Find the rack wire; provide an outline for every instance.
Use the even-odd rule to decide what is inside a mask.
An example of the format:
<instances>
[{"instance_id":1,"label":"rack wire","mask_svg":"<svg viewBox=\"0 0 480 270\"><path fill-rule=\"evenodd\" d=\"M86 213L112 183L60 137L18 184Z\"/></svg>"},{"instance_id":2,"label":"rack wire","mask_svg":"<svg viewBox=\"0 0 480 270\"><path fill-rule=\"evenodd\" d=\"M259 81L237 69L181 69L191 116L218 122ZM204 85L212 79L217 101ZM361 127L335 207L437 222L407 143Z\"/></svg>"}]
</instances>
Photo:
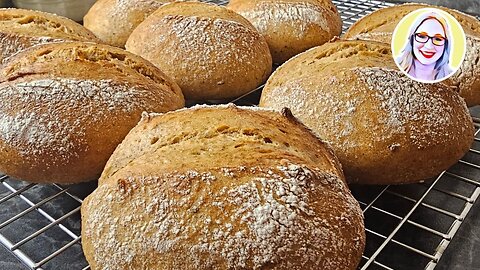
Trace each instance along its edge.
<instances>
[{"instance_id":1,"label":"rack wire","mask_svg":"<svg viewBox=\"0 0 480 270\"><path fill-rule=\"evenodd\" d=\"M374 264L376 269L434 269L472 207L480 195L479 141L478 117L476 121L476 130L474 142L468 153L455 165L435 178L425 183L399 186L365 187L354 187L352 191L362 207L365 216L367 239L367 247L362 258L361 269L370 269Z\"/></svg>"},{"instance_id":2,"label":"rack wire","mask_svg":"<svg viewBox=\"0 0 480 270\"><path fill-rule=\"evenodd\" d=\"M480 119L477 112L472 114L476 129L474 142L469 152L455 165L435 178L424 183L398 186L360 186L352 188L352 192L362 207L365 217L367 244L359 269L430 269L434 269L446 249L480 195ZM0 174L0 242L14 255L30 269L90 269L81 250L80 219L80 208L82 201L95 187L96 183L90 183L72 186L33 184L20 181ZM345 30L358 19L373 11L394 4L373 0L333 0L340 12L344 23L343 30ZM252 92L233 101L240 105L255 105L261 92L260 87ZM226 0L221 0L219 4L226 4Z\"/></svg>"}]
</instances>

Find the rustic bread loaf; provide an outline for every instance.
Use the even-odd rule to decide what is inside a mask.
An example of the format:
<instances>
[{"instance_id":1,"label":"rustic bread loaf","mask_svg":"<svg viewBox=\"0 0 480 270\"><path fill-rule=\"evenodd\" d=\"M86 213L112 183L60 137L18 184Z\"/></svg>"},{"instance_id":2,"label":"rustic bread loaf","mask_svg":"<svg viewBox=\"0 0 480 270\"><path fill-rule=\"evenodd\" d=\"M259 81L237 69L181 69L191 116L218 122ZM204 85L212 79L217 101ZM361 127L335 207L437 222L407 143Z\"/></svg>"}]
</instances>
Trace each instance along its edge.
<instances>
[{"instance_id":1,"label":"rustic bread loaf","mask_svg":"<svg viewBox=\"0 0 480 270\"><path fill-rule=\"evenodd\" d=\"M361 257L365 240L362 211L345 184L340 165L333 152L292 116L287 109L283 113L231 106L197 107L160 115L145 115L141 122L133 129L115 151L102 174L99 187L82 203L82 245L87 259L93 269L322 269L326 270L355 269Z\"/></svg>"},{"instance_id":2,"label":"rustic bread loaf","mask_svg":"<svg viewBox=\"0 0 480 270\"><path fill-rule=\"evenodd\" d=\"M335 36L340 36L342 28L342 22L338 11L333 3L329 0L231 0L227 7L233 10L248 19L265 38L269 46L274 63L282 63L295 55L315 46L321 45L330 40Z\"/></svg>"},{"instance_id":3,"label":"rustic bread loaf","mask_svg":"<svg viewBox=\"0 0 480 270\"><path fill-rule=\"evenodd\" d=\"M348 181L363 184L395 184L417 182L435 176L452 165L467 152L473 140L474 131L472 121L464 101L459 94L444 84L423 84L412 80L398 70L391 56L390 45L371 41L337 41L314 48L293 58L277 69L267 82L260 101L260 106L276 108L288 107L301 120L324 140L330 143L342 164Z\"/></svg>"},{"instance_id":4,"label":"rustic bread loaf","mask_svg":"<svg viewBox=\"0 0 480 270\"><path fill-rule=\"evenodd\" d=\"M130 34L142 21L157 9L164 4L172 0L98 0L90 9L84 18L84 26L91 31L106 44L123 48Z\"/></svg>"},{"instance_id":5,"label":"rustic bread loaf","mask_svg":"<svg viewBox=\"0 0 480 270\"><path fill-rule=\"evenodd\" d=\"M401 5L380 9L366 16L359 20L345 33L344 38L349 39L357 39L372 40L390 43L392 34L396 26L404 16L413 11L422 8L439 8L451 14L461 25L466 35L467 41L467 49L464 62L456 73L450 78L454 86L458 88L462 97L466 100L468 106L480 105L480 21L474 17L455 10L437 6L418 4L405 4Z\"/></svg>"},{"instance_id":6,"label":"rustic bread loaf","mask_svg":"<svg viewBox=\"0 0 480 270\"><path fill-rule=\"evenodd\" d=\"M123 139L128 132L140 119L142 111L164 112L184 107L184 99L178 86L155 67L142 58L117 48L93 43L66 42L39 45L26 50L12 57L0 72L0 99L2 103L0 110L0 171L15 177L34 182L46 182L69 183L93 180L99 176L107 160L115 148Z\"/></svg>"},{"instance_id":7,"label":"rustic bread loaf","mask_svg":"<svg viewBox=\"0 0 480 270\"><path fill-rule=\"evenodd\" d=\"M216 99L227 99L239 96L256 88L266 80L271 71L272 61L266 41L245 18L232 11L220 6L197 2L178 2L164 5L152 14L133 31L126 44L127 50L139 55L150 61L171 77L178 83L187 99L199 100Z\"/></svg>"},{"instance_id":8,"label":"rustic bread loaf","mask_svg":"<svg viewBox=\"0 0 480 270\"><path fill-rule=\"evenodd\" d=\"M63 41L67 40L78 41L83 41L100 42L90 31L79 24L69 19L56 15L43 12L11 8L9 9L0 9L0 63L10 56L22 50L38 44Z\"/></svg>"}]
</instances>

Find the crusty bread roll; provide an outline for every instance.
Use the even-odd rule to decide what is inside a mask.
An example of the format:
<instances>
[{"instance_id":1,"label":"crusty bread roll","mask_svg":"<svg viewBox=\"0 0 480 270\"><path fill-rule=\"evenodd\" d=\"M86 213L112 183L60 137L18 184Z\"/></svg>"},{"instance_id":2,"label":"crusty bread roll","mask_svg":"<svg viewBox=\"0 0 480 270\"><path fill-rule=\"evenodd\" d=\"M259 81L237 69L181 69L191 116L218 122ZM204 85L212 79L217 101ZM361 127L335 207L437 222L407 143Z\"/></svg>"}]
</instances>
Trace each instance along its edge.
<instances>
[{"instance_id":1,"label":"crusty bread roll","mask_svg":"<svg viewBox=\"0 0 480 270\"><path fill-rule=\"evenodd\" d=\"M108 158L130 129L138 122L143 111L165 112L183 107L184 101L181 91L177 85L154 66L142 58L117 48L93 43L68 42L38 45L13 56L0 72L0 99L2 103L0 110L0 171L15 177L33 182L46 182L69 183L93 180L99 176Z\"/></svg>"},{"instance_id":2,"label":"crusty bread roll","mask_svg":"<svg viewBox=\"0 0 480 270\"><path fill-rule=\"evenodd\" d=\"M480 105L480 21L474 17L455 10L437 6L418 4L403 4L405 5L394 6L378 10L366 16L359 20L345 33L344 38L349 39L358 39L373 40L390 43L392 34L396 26L405 15L415 10L423 8L436 8L444 10L454 17L461 25L466 35L467 41L465 60L458 71L450 78L455 86L459 89L461 95L466 101L468 106Z\"/></svg>"},{"instance_id":3,"label":"crusty bread roll","mask_svg":"<svg viewBox=\"0 0 480 270\"><path fill-rule=\"evenodd\" d=\"M342 28L342 22L338 11L333 3L329 0L230 0L228 7L248 19L266 39L270 49L274 63L282 63L295 55L315 46L321 45L330 40L335 36L340 36Z\"/></svg>"},{"instance_id":4,"label":"crusty bread roll","mask_svg":"<svg viewBox=\"0 0 480 270\"><path fill-rule=\"evenodd\" d=\"M282 114L270 111L231 106L197 107L160 115L146 115L128 135L109 160L100 180L99 187L82 203L82 247L92 269L268 269L293 269L354 270L360 260L365 240L362 211L345 184L340 165L333 152L292 116L287 109Z\"/></svg>"},{"instance_id":5,"label":"crusty bread roll","mask_svg":"<svg viewBox=\"0 0 480 270\"><path fill-rule=\"evenodd\" d=\"M10 56L22 50L38 44L63 41L67 40L76 41L83 41L100 42L93 33L79 24L67 18L44 12L10 8L8 9L0 9L0 63Z\"/></svg>"},{"instance_id":6,"label":"crusty bread roll","mask_svg":"<svg viewBox=\"0 0 480 270\"><path fill-rule=\"evenodd\" d=\"M106 44L123 48L130 34L142 21L162 5L173 0L97 0L84 17L84 26L91 31Z\"/></svg>"},{"instance_id":7,"label":"crusty bread roll","mask_svg":"<svg viewBox=\"0 0 480 270\"><path fill-rule=\"evenodd\" d=\"M314 48L293 58L277 69L267 82L261 97L260 106L276 108L289 107L295 115L316 132L321 138L330 143L342 163L348 182L365 184L395 184L416 182L435 176L452 165L467 152L473 140L473 123L464 101L459 94L444 84L423 84L412 80L398 70L391 56L390 45L371 41L337 41Z\"/></svg>"},{"instance_id":8,"label":"crusty bread roll","mask_svg":"<svg viewBox=\"0 0 480 270\"><path fill-rule=\"evenodd\" d=\"M178 2L167 4L161 7L151 15L135 29L129 38L126 45L127 50L139 55L150 61L171 77L178 83L187 99L199 100L216 99L227 99L239 96L256 88L266 80L271 71L272 61L266 41L245 18L226 8L210 4L197 2Z\"/></svg>"}]
</instances>

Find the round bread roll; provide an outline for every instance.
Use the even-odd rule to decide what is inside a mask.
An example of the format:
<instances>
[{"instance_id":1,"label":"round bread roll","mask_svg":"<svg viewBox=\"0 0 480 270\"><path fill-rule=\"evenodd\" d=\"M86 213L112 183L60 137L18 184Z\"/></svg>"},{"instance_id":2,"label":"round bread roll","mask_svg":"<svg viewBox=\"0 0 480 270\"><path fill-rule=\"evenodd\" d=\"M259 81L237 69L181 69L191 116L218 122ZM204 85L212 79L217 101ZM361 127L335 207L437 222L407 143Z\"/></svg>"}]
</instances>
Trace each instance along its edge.
<instances>
[{"instance_id":1,"label":"round bread roll","mask_svg":"<svg viewBox=\"0 0 480 270\"><path fill-rule=\"evenodd\" d=\"M142 111L164 112L184 107L184 101L180 88L170 79L155 67L142 58L117 48L93 43L66 42L38 45L13 56L0 72L0 99L2 103L0 110L0 171L14 177L33 182L72 183L93 180L99 177L106 162L115 148L123 139L128 132L140 120Z\"/></svg>"},{"instance_id":2,"label":"round bread roll","mask_svg":"<svg viewBox=\"0 0 480 270\"><path fill-rule=\"evenodd\" d=\"M91 31L106 44L123 48L132 31L147 17L162 5L172 1L170 0L97 0L84 17L84 26Z\"/></svg>"},{"instance_id":3,"label":"round bread roll","mask_svg":"<svg viewBox=\"0 0 480 270\"><path fill-rule=\"evenodd\" d=\"M44 43L64 41L68 40L73 41L83 41L100 42L90 31L79 24L67 18L44 12L10 8L8 9L0 9L0 63L5 61L5 59L20 51L35 45Z\"/></svg>"},{"instance_id":4,"label":"round bread roll","mask_svg":"<svg viewBox=\"0 0 480 270\"><path fill-rule=\"evenodd\" d=\"M82 247L92 269L293 269L355 270L358 264L365 244L365 238L362 211L345 184L341 167L333 152L292 116L289 110L284 110L283 115L277 112L228 106L200 107L201 106L160 115L145 115L114 152L102 174L99 187L82 203Z\"/></svg>"},{"instance_id":5,"label":"round bread roll","mask_svg":"<svg viewBox=\"0 0 480 270\"><path fill-rule=\"evenodd\" d=\"M315 46L321 45L329 41L335 36L340 36L342 28L342 22L339 14L334 4L329 0L230 0L228 7L248 19L265 38L269 46L274 63L282 63L295 55Z\"/></svg>"},{"instance_id":6,"label":"round bread roll","mask_svg":"<svg viewBox=\"0 0 480 270\"><path fill-rule=\"evenodd\" d=\"M366 41L337 41L314 48L293 58L276 70L267 82L261 97L260 106L276 108L289 107L295 115L311 128L324 140L330 143L342 164L348 181L352 183L369 184L396 184L416 182L435 176L452 165L467 152L473 140L474 129L472 121L464 101L459 94L444 84L424 84L412 80L398 70L391 56L390 45L382 43Z\"/></svg>"},{"instance_id":7,"label":"round bread roll","mask_svg":"<svg viewBox=\"0 0 480 270\"><path fill-rule=\"evenodd\" d=\"M178 83L187 99L198 100L205 100L212 99L217 100L237 97L254 89L263 83L271 72L272 60L266 41L245 18L226 8L210 4L197 2L179 2L167 4L161 7L150 16L135 29L129 38L126 45L126 49L150 61L171 77Z\"/></svg>"},{"instance_id":8,"label":"round bread roll","mask_svg":"<svg viewBox=\"0 0 480 270\"><path fill-rule=\"evenodd\" d=\"M373 40L382 42L391 43L391 36L396 26L405 15L415 10L423 8L437 8L446 11L456 19L462 27L466 35L467 41L465 59L459 70L450 78L452 84L458 88L462 97L466 100L468 106L480 105L480 21L474 17L455 10L437 6L418 4L403 4L405 5L394 6L378 10L364 17L356 22L343 36L347 39L356 39Z\"/></svg>"}]
</instances>

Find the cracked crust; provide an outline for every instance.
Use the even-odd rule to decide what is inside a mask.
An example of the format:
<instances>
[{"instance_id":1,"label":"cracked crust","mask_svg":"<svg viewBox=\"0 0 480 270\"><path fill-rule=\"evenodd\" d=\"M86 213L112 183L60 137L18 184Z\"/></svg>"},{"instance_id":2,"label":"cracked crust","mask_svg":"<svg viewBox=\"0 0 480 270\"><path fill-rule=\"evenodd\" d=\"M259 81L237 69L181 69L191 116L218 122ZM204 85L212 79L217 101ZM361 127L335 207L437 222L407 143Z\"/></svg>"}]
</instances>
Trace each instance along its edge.
<instances>
[{"instance_id":1,"label":"cracked crust","mask_svg":"<svg viewBox=\"0 0 480 270\"><path fill-rule=\"evenodd\" d=\"M232 11L220 6L198 2L177 2L165 4L158 9L138 26L131 34L126 44L127 50L141 56L150 61L171 77L178 83L187 99L194 100L221 100L237 97L250 91L261 85L267 79L272 67L272 59L266 41L245 18Z\"/></svg>"},{"instance_id":2,"label":"cracked crust","mask_svg":"<svg viewBox=\"0 0 480 270\"><path fill-rule=\"evenodd\" d=\"M449 87L441 83L431 84L423 84L411 80L398 70L391 56L389 45L384 43L358 40L359 41L337 41L314 48L293 58L277 69L267 82L261 97L260 106L276 109L287 107L301 120L324 140L330 143L342 163L348 181L352 183L369 184L396 184L418 182L435 176L455 163L467 152L473 140L473 123L463 99Z\"/></svg>"},{"instance_id":3,"label":"cracked crust","mask_svg":"<svg viewBox=\"0 0 480 270\"><path fill-rule=\"evenodd\" d=\"M145 115L142 120L128 135L109 160L99 182L99 188L87 198L82 206L82 246L92 269L346 269L355 269L362 253L365 239L362 214L358 204L351 195L344 181L340 165L332 151L286 110L282 114L267 110L227 106L201 106L158 115Z\"/></svg>"},{"instance_id":4,"label":"cracked crust","mask_svg":"<svg viewBox=\"0 0 480 270\"><path fill-rule=\"evenodd\" d=\"M12 9L0 9L0 62L4 61L9 57L20 51L35 45L53 42L59 42L68 40L73 41L80 41L101 42L89 30L69 19L56 15L43 12L10 8Z\"/></svg>"},{"instance_id":5,"label":"cracked crust","mask_svg":"<svg viewBox=\"0 0 480 270\"><path fill-rule=\"evenodd\" d=\"M8 175L32 182L72 183L93 180L99 176L109 156L128 132L140 120L142 111L163 112L184 107L184 100L180 88L160 71L142 58L117 48L99 44L76 42L65 42L35 46L15 56L4 67L0 74L0 98L5 106L0 109L0 155L2 159L0 170Z\"/></svg>"}]
</instances>

